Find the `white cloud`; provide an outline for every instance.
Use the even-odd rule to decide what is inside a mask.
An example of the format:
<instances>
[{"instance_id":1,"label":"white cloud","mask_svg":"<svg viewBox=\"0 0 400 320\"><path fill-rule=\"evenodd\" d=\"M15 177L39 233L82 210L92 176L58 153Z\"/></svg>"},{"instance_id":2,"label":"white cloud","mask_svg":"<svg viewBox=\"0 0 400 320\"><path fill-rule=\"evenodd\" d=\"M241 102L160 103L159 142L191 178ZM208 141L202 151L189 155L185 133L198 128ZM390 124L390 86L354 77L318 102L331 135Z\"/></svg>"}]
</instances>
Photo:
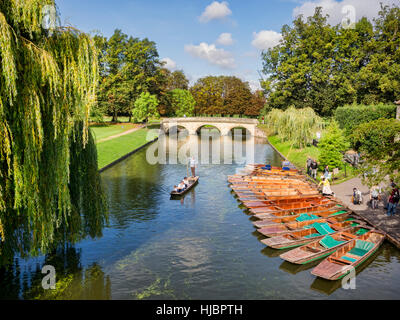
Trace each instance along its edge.
<instances>
[{"instance_id":1,"label":"white cloud","mask_svg":"<svg viewBox=\"0 0 400 320\"><path fill-rule=\"evenodd\" d=\"M232 45L234 42L230 33L222 33L218 38L216 42L216 43L221 45L228 46Z\"/></svg>"},{"instance_id":2,"label":"white cloud","mask_svg":"<svg viewBox=\"0 0 400 320\"><path fill-rule=\"evenodd\" d=\"M279 42L282 38L281 34L271 30L263 30L257 33L253 31L253 38L252 45L258 49L263 50L265 50L273 47L279 44Z\"/></svg>"},{"instance_id":3,"label":"white cloud","mask_svg":"<svg viewBox=\"0 0 400 320\"><path fill-rule=\"evenodd\" d=\"M220 66L220 67L230 69L235 68L235 61L231 53L222 49L216 48L215 44L208 44L203 42L196 46L194 45L185 45L185 51L192 55L192 56L200 58L207 61L212 64Z\"/></svg>"},{"instance_id":4,"label":"white cloud","mask_svg":"<svg viewBox=\"0 0 400 320\"><path fill-rule=\"evenodd\" d=\"M312 0L310 1L305 1L293 10L293 17L296 17L301 14L306 18L313 15L316 7L320 6L324 15L329 14L328 22L333 25L341 23L343 19L354 17L354 22L365 16L370 19L371 19L377 16L380 9L380 1L385 5L391 5L396 1L392 0L344 0L340 1L334 0Z\"/></svg>"},{"instance_id":5,"label":"white cloud","mask_svg":"<svg viewBox=\"0 0 400 320\"><path fill-rule=\"evenodd\" d=\"M177 70L176 69L177 65L175 61L174 61L168 57L161 59L162 62L166 62L165 63L164 67L170 70L171 71Z\"/></svg>"},{"instance_id":6,"label":"white cloud","mask_svg":"<svg viewBox=\"0 0 400 320\"><path fill-rule=\"evenodd\" d=\"M232 14L232 11L229 9L228 4L226 1L222 2L214 1L214 2L207 6L205 10L199 18L199 21L205 23L215 19L222 19Z\"/></svg>"}]
</instances>

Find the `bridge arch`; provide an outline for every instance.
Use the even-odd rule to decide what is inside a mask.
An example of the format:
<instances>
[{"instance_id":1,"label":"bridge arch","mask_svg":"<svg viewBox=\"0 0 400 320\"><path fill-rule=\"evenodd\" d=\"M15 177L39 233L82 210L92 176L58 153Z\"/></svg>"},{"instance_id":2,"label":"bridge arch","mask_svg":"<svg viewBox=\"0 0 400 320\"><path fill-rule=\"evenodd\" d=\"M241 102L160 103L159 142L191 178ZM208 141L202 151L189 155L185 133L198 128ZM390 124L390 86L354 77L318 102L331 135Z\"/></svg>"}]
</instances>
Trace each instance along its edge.
<instances>
[{"instance_id":1,"label":"bridge arch","mask_svg":"<svg viewBox=\"0 0 400 320\"><path fill-rule=\"evenodd\" d=\"M251 136L255 136L255 132L258 120L254 119L232 118L212 118L201 117L197 118L172 118L164 119L161 123L161 129L166 133L175 126L180 126L186 128L186 129L190 135L196 135L199 129L206 125L210 125L216 127L220 131L221 135L229 135L231 130L239 127L244 128L248 131Z\"/></svg>"}]
</instances>

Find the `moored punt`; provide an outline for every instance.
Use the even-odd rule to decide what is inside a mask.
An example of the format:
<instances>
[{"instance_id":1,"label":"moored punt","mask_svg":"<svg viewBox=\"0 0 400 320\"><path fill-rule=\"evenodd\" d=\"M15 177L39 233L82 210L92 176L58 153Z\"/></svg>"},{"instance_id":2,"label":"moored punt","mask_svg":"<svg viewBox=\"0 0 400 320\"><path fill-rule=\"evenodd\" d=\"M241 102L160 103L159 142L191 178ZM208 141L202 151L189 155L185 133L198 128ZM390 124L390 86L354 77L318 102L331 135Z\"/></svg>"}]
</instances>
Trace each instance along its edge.
<instances>
[{"instance_id":1,"label":"moored punt","mask_svg":"<svg viewBox=\"0 0 400 320\"><path fill-rule=\"evenodd\" d=\"M355 224L359 225L359 222L351 221L344 221L330 224L326 222L316 222L311 225L307 228L297 231L292 231L267 239L262 240L261 242L270 247L277 249L284 249L291 248L306 244L311 242L317 239L321 239L327 235L334 234L339 231L345 231L352 228Z\"/></svg>"},{"instance_id":2,"label":"moored punt","mask_svg":"<svg viewBox=\"0 0 400 320\"><path fill-rule=\"evenodd\" d=\"M300 199L302 200L290 203L278 203L274 201L267 200L249 201L243 201L243 205L249 208L266 208L265 212L281 210L292 209L307 207L312 206L316 206L322 204L326 204L332 202L331 200L327 199L310 200L304 199ZM272 208L269 211L268 208Z\"/></svg>"},{"instance_id":3,"label":"moored punt","mask_svg":"<svg viewBox=\"0 0 400 320\"><path fill-rule=\"evenodd\" d=\"M338 216L346 214L349 214L349 212L345 210L341 210L341 208L330 208L327 210L321 210L313 212L296 214L294 215L285 216L274 218L265 218L261 221L265 221L267 226L268 225L275 224L282 224L294 222L300 222L308 220L323 218L327 218L333 216ZM269 224L267 222L271 222Z\"/></svg>"},{"instance_id":4,"label":"moored punt","mask_svg":"<svg viewBox=\"0 0 400 320\"><path fill-rule=\"evenodd\" d=\"M355 269L368 259L376 251L377 251L382 244L385 238L385 234L379 231L374 230L363 235L356 239L352 240L344 246L342 246L324 260L310 272L315 276L329 280L337 280L347 275L350 271Z\"/></svg>"},{"instance_id":5,"label":"moored punt","mask_svg":"<svg viewBox=\"0 0 400 320\"><path fill-rule=\"evenodd\" d=\"M318 210L317 208L331 208L335 206L341 206L334 201L330 201L328 202L324 202L317 204L306 202L299 203L299 205L293 207L281 205L272 206L267 206L252 208L249 209L250 213L254 215L258 219L262 220L270 217L271 215L276 216L281 216L305 213Z\"/></svg>"},{"instance_id":6,"label":"moored punt","mask_svg":"<svg viewBox=\"0 0 400 320\"><path fill-rule=\"evenodd\" d=\"M261 234L267 237L273 237L277 235L291 231L298 231L316 222L328 222L333 223L340 222L345 220L349 217L350 213L344 210L339 212L335 211L331 212L330 211L317 213L316 215L311 214L307 217L304 217L305 214L299 217L289 217L281 219L276 219L272 220L270 224L259 229L257 231Z\"/></svg>"},{"instance_id":7,"label":"moored punt","mask_svg":"<svg viewBox=\"0 0 400 320\"><path fill-rule=\"evenodd\" d=\"M358 225L350 228L344 231L337 232L336 234L327 235L321 239L318 239L298 248L284 253L280 255L282 259L294 264L306 264L325 257L331 254L341 247L350 242L351 240L356 239L365 234L372 231L373 228L363 225Z\"/></svg>"},{"instance_id":8,"label":"moored punt","mask_svg":"<svg viewBox=\"0 0 400 320\"><path fill-rule=\"evenodd\" d=\"M278 218L285 218L300 217L301 214L306 213L312 215L317 215L321 213L321 214L325 212L330 212L334 213L341 209L338 206L335 211L333 208L334 206L327 207L325 206L318 206L320 207L315 207L311 208L314 210L309 210L304 212L298 213L287 211L281 212L277 212L273 214L262 215L262 219L257 221L254 221L253 224L256 228L262 228L271 225L271 221L273 221Z\"/></svg>"}]
</instances>

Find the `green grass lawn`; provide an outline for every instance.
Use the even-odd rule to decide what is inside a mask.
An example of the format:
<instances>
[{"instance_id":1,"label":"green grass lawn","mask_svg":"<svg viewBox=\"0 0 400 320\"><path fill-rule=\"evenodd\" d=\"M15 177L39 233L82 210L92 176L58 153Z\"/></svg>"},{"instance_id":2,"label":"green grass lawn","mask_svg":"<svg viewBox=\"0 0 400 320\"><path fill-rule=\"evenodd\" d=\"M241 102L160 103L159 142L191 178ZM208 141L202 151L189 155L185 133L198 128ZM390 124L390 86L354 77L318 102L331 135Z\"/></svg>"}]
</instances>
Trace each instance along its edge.
<instances>
[{"instance_id":1,"label":"green grass lawn","mask_svg":"<svg viewBox=\"0 0 400 320\"><path fill-rule=\"evenodd\" d=\"M138 130L134 132L120 137L106 141L97 143L98 163L99 170L100 169L118 159L130 152L143 145L148 142L146 139L149 130L145 128ZM155 138L154 134L151 140Z\"/></svg>"},{"instance_id":2,"label":"green grass lawn","mask_svg":"<svg viewBox=\"0 0 400 320\"><path fill-rule=\"evenodd\" d=\"M95 142L111 136L116 135L135 128L139 126L138 124L127 123L125 124L113 124L97 125L93 125L90 127L95 138Z\"/></svg>"},{"instance_id":3,"label":"green grass lawn","mask_svg":"<svg viewBox=\"0 0 400 320\"><path fill-rule=\"evenodd\" d=\"M269 136L268 139L272 145L278 149L285 157L289 159L289 161L293 163L297 168L305 170L306 168L306 161L308 156L314 159L318 160L319 154L319 149L314 146L309 146L305 148L301 149L296 149L298 148L292 147L292 142L281 142L277 136Z\"/></svg>"}]
</instances>

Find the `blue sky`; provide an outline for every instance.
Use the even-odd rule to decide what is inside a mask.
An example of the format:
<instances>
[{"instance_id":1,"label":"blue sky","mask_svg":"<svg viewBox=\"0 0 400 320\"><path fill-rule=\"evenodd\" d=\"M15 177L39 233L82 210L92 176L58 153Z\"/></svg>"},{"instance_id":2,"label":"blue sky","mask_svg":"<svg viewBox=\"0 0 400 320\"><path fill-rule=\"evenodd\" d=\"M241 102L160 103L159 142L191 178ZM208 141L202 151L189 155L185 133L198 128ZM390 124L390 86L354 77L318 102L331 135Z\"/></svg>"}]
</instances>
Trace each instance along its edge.
<instances>
[{"instance_id":1,"label":"blue sky","mask_svg":"<svg viewBox=\"0 0 400 320\"><path fill-rule=\"evenodd\" d=\"M324 7L325 12L330 14L332 24L340 22L343 7L349 5L353 7L358 19L363 15L370 17L376 16L378 0L311 0L307 1L297 0L229 0L223 1L201 0L56 0L61 16L62 23L72 25L85 32L98 31L109 38L117 27L132 37L147 38L155 42L161 59L168 61L167 67L173 70L179 69L183 70L192 83L199 78L208 75L235 75L250 83L252 89L257 88L259 76L257 71L262 70L261 51L278 43L282 25L291 23L294 16L300 13L307 15L312 14L315 6L320 5ZM385 2L399 1L379 0Z\"/></svg>"}]
</instances>

